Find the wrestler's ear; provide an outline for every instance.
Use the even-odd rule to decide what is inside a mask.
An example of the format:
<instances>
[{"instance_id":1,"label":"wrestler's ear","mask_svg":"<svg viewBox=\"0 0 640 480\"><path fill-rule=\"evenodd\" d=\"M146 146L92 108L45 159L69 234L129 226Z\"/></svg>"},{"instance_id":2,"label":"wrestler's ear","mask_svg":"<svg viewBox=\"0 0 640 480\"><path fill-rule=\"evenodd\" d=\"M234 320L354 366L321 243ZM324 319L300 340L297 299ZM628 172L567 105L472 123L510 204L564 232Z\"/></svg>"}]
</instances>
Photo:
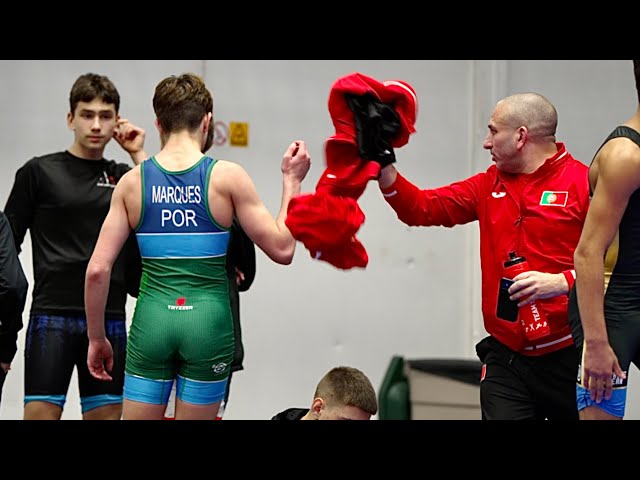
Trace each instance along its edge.
<instances>
[{"instance_id":1,"label":"wrestler's ear","mask_svg":"<svg viewBox=\"0 0 640 480\"><path fill-rule=\"evenodd\" d=\"M313 400L312 404L311 409L314 419L318 420L320 418L322 410L324 409L324 402L322 398L318 397Z\"/></svg>"}]
</instances>

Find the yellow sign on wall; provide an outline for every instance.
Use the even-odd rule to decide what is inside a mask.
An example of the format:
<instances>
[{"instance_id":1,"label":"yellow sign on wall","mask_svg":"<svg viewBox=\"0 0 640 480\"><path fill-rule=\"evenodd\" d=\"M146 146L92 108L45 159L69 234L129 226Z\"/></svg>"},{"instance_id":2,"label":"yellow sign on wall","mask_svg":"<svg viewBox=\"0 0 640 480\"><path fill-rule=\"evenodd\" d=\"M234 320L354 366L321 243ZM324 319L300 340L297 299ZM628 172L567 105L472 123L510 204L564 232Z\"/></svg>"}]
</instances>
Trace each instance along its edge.
<instances>
[{"instance_id":1,"label":"yellow sign on wall","mask_svg":"<svg viewBox=\"0 0 640 480\"><path fill-rule=\"evenodd\" d=\"M230 122L229 127L229 142L231 146L240 146L244 147L248 146L248 133L249 127L247 122Z\"/></svg>"}]
</instances>

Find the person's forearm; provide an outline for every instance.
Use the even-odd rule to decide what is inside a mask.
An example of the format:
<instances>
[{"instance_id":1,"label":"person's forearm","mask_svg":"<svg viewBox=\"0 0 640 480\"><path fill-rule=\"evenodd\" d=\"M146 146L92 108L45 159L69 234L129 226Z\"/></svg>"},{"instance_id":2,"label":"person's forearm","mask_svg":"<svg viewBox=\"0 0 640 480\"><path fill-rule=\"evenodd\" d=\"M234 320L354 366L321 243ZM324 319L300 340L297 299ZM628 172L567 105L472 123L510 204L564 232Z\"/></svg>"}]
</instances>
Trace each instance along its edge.
<instances>
[{"instance_id":1,"label":"person's forearm","mask_svg":"<svg viewBox=\"0 0 640 480\"><path fill-rule=\"evenodd\" d=\"M284 221L287 215L287 211L290 200L295 196L300 194L301 190L301 184L300 180L288 175L283 175L283 187L282 192L281 205L279 213L277 219L279 225L284 225Z\"/></svg>"},{"instance_id":2,"label":"person's forearm","mask_svg":"<svg viewBox=\"0 0 640 480\"><path fill-rule=\"evenodd\" d=\"M583 329L585 342L590 342L605 341L608 339L604 315L604 263L603 258L596 255L586 256L576 255L576 286L579 310Z\"/></svg>"},{"instance_id":3,"label":"person's forearm","mask_svg":"<svg viewBox=\"0 0 640 480\"><path fill-rule=\"evenodd\" d=\"M287 257L290 262L294 252L296 242L285 223L289 203L293 197L300 194L301 190L301 182L284 174L283 179L283 187L280 211L276 219L276 223L280 234L278 240L278 249L284 257Z\"/></svg>"},{"instance_id":4,"label":"person's forearm","mask_svg":"<svg viewBox=\"0 0 640 480\"><path fill-rule=\"evenodd\" d=\"M134 165L138 165L148 158L146 153L144 149L142 149L136 152L129 152Z\"/></svg>"},{"instance_id":5,"label":"person's forearm","mask_svg":"<svg viewBox=\"0 0 640 480\"><path fill-rule=\"evenodd\" d=\"M87 271L85 282L85 307L87 322L88 339L96 339L105 338L104 316L109 289L109 282L111 274L111 270L99 270L94 268L90 265Z\"/></svg>"}]
</instances>

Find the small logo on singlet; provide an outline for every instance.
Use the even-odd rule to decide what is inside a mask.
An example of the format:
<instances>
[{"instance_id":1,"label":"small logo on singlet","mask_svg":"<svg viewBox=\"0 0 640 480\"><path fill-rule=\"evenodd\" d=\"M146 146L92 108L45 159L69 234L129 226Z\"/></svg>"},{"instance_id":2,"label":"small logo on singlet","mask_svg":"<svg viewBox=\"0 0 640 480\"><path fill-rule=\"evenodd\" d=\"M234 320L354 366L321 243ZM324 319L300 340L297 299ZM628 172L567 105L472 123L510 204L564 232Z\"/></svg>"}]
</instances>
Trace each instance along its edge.
<instances>
[{"instance_id":1,"label":"small logo on singlet","mask_svg":"<svg viewBox=\"0 0 640 480\"><path fill-rule=\"evenodd\" d=\"M99 187L102 187L115 188L116 184L115 178L112 176L108 175L106 171L103 171L101 176L96 185Z\"/></svg>"},{"instance_id":2,"label":"small logo on singlet","mask_svg":"<svg viewBox=\"0 0 640 480\"><path fill-rule=\"evenodd\" d=\"M227 364L225 363L220 363L212 366L212 371L213 369L214 373L222 373L227 368Z\"/></svg>"},{"instance_id":3,"label":"small logo on singlet","mask_svg":"<svg viewBox=\"0 0 640 480\"><path fill-rule=\"evenodd\" d=\"M186 305L186 297L181 297L176 299L175 304L176 305L167 305L168 309L171 310L193 310L193 306L191 305Z\"/></svg>"}]
</instances>

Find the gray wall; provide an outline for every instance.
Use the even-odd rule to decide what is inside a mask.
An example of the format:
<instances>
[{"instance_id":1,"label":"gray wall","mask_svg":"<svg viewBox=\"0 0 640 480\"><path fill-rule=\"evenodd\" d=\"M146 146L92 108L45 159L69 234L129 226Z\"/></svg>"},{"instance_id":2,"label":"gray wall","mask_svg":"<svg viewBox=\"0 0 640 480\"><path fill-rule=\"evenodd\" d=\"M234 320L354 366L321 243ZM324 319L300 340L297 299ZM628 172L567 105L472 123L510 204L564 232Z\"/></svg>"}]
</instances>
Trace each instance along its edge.
<instances>
[{"instance_id":1,"label":"gray wall","mask_svg":"<svg viewBox=\"0 0 640 480\"><path fill-rule=\"evenodd\" d=\"M251 175L265 204L275 216L279 208L281 187L280 158L290 140L306 139L312 155L312 167L302 190L312 193L324 166L323 142L334 133L326 104L332 83L340 76L358 71L380 80L403 79L417 90L420 106L415 135L397 154L399 171L422 187L436 187L486 169L490 161L482 146L487 120L496 100L511 92L537 90L557 105L560 115L559 137L576 157L586 162L611 128L633 114L636 104L630 61L196 61L1 61L0 127L4 175L0 176L0 204L4 206L17 168L31 157L70 147L73 139L65 124L70 86L79 74L92 71L109 75L122 93L121 115L147 129L147 152L154 155L159 147L151 103L154 85L166 75L191 71L204 75L214 95L214 119L225 122L249 122L249 147L218 146L209 151L214 157L240 162ZM381 196L375 183L370 184L359 202L367 218L358 235L371 257L366 270L342 271L310 258L307 250L300 243L292 266L275 265L260 251L255 285L240 297L246 355L244 371L235 375L226 419L264 419L287 407L309 405L317 381L331 367L343 364L363 369L378 389L392 354L415 358L474 358L474 343L485 335L480 316L479 268L477 226L473 224L454 228L410 228L399 222ZM5 384L0 419L21 418L24 329L18 354ZM77 388L73 382L63 418L80 418ZM20 256L28 276L32 278L30 243L27 237ZM114 141L106 151L108 157L128 162L128 157ZM135 302L131 298L127 308L130 316ZM633 397L627 410L633 419Z\"/></svg>"}]
</instances>

